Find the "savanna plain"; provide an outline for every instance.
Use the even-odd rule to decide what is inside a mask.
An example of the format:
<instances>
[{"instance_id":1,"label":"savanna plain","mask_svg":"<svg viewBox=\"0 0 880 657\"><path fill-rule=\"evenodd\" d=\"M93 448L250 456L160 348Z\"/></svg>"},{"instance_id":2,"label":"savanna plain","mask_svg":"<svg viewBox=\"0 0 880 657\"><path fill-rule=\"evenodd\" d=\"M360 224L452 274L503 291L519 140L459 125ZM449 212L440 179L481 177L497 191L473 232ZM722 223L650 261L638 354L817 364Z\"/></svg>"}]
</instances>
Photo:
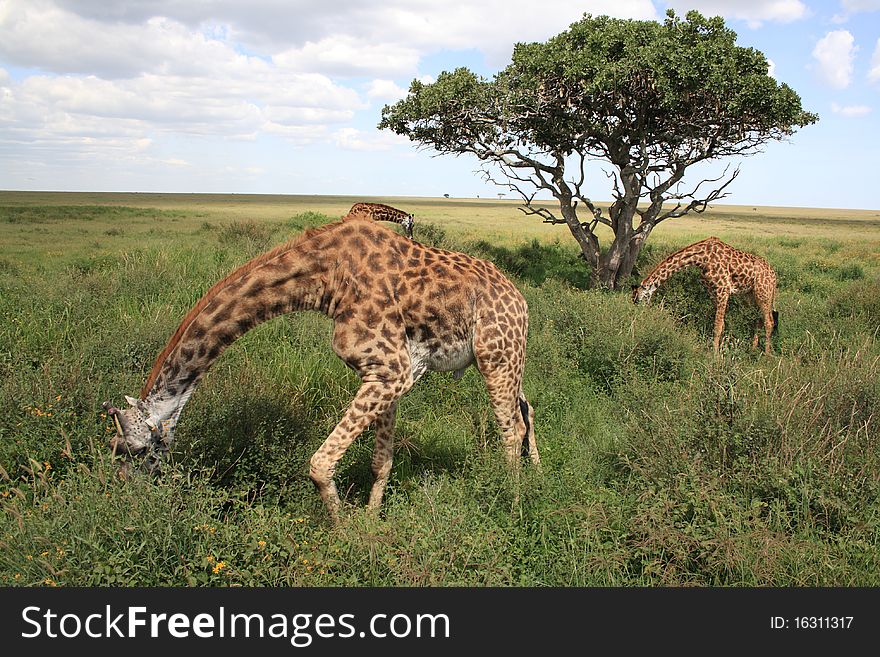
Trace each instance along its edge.
<instances>
[{"instance_id":1,"label":"savanna plain","mask_svg":"<svg viewBox=\"0 0 880 657\"><path fill-rule=\"evenodd\" d=\"M480 199L0 192L0 586L879 586L880 568L880 211L718 206L701 215L673 220L655 230L637 263L640 275L677 248L711 235L766 258L779 274L779 327L770 357L750 349L756 310L740 298L731 302L721 355L711 349L713 309L695 269L677 273L646 307L632 305L628 291L587 290L587 272L566 229L524 216L510 200ZM359 382L330 349L331 322L321 315L286 315L258 326L233 344L209 371L180 417L173 456L160 477L118 478L106 441L112 430L100 403L138 393L156 356L187 311L211 285L251 257L312 227L337 219L361 200L385 202L416 214L415 240L492 260L517 284L530 305L530 327L524 389L535 410L541 472L524 463L517 502L482 379L472 367L459 382L446 373L428 373L400 402L391 482L378 518L363 510L370 483L371 430L355 442L340 464L336 479L346 503L340 526L332 527L308 476L308 459L336 424Z\"/></svg>"}]
</instances>

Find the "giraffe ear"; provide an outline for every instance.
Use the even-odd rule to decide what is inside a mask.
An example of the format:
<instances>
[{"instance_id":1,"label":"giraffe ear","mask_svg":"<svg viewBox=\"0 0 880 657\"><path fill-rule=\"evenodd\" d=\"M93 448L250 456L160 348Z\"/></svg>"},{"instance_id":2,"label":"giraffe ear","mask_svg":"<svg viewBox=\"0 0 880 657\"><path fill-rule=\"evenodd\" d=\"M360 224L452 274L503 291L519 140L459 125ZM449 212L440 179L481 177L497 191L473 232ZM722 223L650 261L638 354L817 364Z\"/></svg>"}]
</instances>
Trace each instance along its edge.
<instances>
[{"instance_id":1,"label":"giraffe ear","mask_svg":"<svg viewBox=\"0 0 880 657\"><path fill-rule=\"evenodd\" d=\"M138 407L139 400L136 399L132 397L126 395L125 398L129 405L136 408Z\"/></svg>"}]
</instances>

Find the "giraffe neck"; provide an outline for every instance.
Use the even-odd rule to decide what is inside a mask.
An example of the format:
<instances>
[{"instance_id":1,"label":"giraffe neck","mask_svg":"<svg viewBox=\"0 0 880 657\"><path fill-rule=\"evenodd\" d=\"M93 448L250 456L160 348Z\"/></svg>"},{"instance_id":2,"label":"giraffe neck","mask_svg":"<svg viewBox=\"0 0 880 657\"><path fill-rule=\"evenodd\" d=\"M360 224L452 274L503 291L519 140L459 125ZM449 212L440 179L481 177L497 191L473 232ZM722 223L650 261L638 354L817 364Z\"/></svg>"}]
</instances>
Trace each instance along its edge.
<instances>
[{"instance_id":1,"label":"giraffe neck","mask_svg":"<svg viewBox=\"0 0 880 657\"><path fill-rule=\"evenodd\" d=\"M298 240L273 250L246 263L210 289L184 318L177 330L157 358L140 395L149 413L149 418L156 426L174 424L202 376L228 346L242 335L259 324L282 314L303 310L315 310L332 317L339 302L334 276L326 275L330 270L330 254L319 249L309 249L308 241Z\"/></svg>"},{"instance_id":2,"label":"giraffe neck","mask_svg":"<svg viewBox=\"0 0 880 657\"><path fill-rule=\"evenodd\" d=\"M349 216L356 215L364 215L378 221L387 221L403 225L405 228L410 229L412 222L412 215L402 210L384 204L372 203L355 203L349 211Z\"/></svg>"},{"instance_id":3,"label":"giraffe neck","mask_svg":"<svg viewBox=\"0 0 880 657\"><path fill-rule=\"evenodd\" d=\"M681 269L691 266L696 266L704 271L708 265L709 248L705 240L686 247L674 253L659 263L642 282L642 287L651 287L656 288Z\"/></svg>"}]
</instances>

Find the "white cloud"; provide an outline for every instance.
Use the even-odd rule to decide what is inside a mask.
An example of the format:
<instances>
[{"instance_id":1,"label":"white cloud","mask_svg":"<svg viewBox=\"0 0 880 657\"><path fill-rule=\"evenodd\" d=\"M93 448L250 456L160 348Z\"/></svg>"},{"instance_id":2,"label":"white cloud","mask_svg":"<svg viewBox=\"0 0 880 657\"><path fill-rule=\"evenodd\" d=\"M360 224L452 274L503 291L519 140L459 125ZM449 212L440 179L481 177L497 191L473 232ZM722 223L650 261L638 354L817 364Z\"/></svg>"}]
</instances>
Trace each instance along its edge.
<instances>
[{"instance_id":1,"label":"white cloud","mask_svg":"<svg viewBox=\"0 0 880 657\"><path fill-rule=\"evenodd\" d=\"M880 11L880 0L841 0L841 4L844 10L850 13L868 12L875 11Z\"/></svg>"},{"instance_id":2,"label":"white cloud","mask_svg":"<svg viewBox=\"0 0 880 657\"><path fill-rule=\"evenodd\" d=\"M281 137L289 141L298 146L325 141L328 137L329 131L326 125L296 125L284 124L270 121L261 126L261 130L268 134Z\"/></svg>"},{"instance_id":3,"label":"white cloud","mask_svg":"<svg viewBox=\"0 0 880 657\"><path fill-rule=\"evenodd\" d=\"M377 123L362 114L405 96L409 79L433 83L436 63L483 56L490 65L505 66L515 42L545 40L586 14L657 20L665 3L648 0L481 0L381 0L299 0L295 2L223 0L0 0L0 162L30 163L15 173L19 182L36 169L76 172L83 187L107 180L100 171L112 168L117 180L126 179L125 188L142 188L141 166L172 173L175 186L186 186L185 180L208 180L205 170L221 171L233 151L250 159L239 159L233 181L248 174L266 179L278 175L279 167L266 164L266 160L312 144L341 170L337 149L414 155L409 141L390 132L355 128ZM718 13L755 24L803 19L806 9L802 0L740 1L681 0L681 11L695 7L710 15Z\"/></svg>"},{"instance_id":4,"label":"white cloud","mask_svg":"<svg viewBox=\"0 0 880 657\"><path fill-rule=\"evenodd\" d=\"M845 23L854 14L866 12L880 11L880 0L841 0L841 7L844 13L833 15L832 21L838 23Z\"/></svg>"},{"instance_id":5,"label":"white cloud","mask_svg":"<svg viewBox=\"0 0 880 657\"><path fill-rule=\"evenodd\" d=\"M419 52L413 48L394 44L374 44L365 40L345 35L336 35L314 42L308 42L302 48L290 49L273 56L273 62L280 67L298 71L305 70L340 76L353 76L378 75L394 77L412 75L416 71L419 58Z\"/></svg>"},{"instance_id":6,"label":"white cloud","mask_svg":"<svg viewBox=\"0 0 880 657\"><path fill-rule=\"evenodd\" d=\"M880 40L879 38L872 56L868 77L869 81L874 82L880 81Z\"/></svg>"},{"instance_id":7,"label":"white cloud","mask_svg":"<svg viewBox=\"0 0 880 657\"><path fill-rule=\"evenodd\" d=\"M388 138L338 130L371 104L367 100L395 101L407 93L396 81L419 75L420 58L439 49L480 49L492 53L508 53L515 40L543 39L561 30L585 11L641 18L656 16L651 0L589 0L575 7L567 0L547 0L541 6L512 0L429 2L425 0L388 0L380 5L352 0L325 1L305 0L289 5L272 0L207 0L197 3L161 0L0 0L0 66L43 71L15 81L0 67L0 142L46 147L133 149L135 140L156 141L167 135L254 141L262 132L301 144L327 139L346 148L381 149L390 147ZM357 83L364 95L340 81L348 78L368 78L370 83Z\"/></svg>"},{"instance_id":8,"label":"white cloud","mask_svg":"<svg viewBox=\"0 0 880 657\"><path fill-rule=\"evenodd\" d=\"M408 94L408 90L398 85L391 80L377 79L371 82L367 91L367 95L369 98L392 102L402 99Z\"/></svg>"},{"instance_id":9,"label":"white cloud","mask_svg":"<svg viewBox=\"0 0 880 657\"><path fill-rule=\"evenodd\" d=\"M544 39L558 32L585 13L610 15L627 18L657 18L656 10L651 0L552 0L535 3L528 0L445 0L384 0L380 2L357 0L301 0L286 3L275 0L203 0L199 2L183 2L177 0L59 0L19 0L31 3L40 2L59 7L90 22L118 26L141 25L156 15L170 18L193 30L228 26L225 31L249 50L269 55L342 36L359 39L366 43L392 44L424 52L438 48L479 48L488 51L506 48L515 41Z\"/></svg>"},{"instance_id":10,"label":"white cloud","mask_svg":"<svg viewBox=\"0 0 880 657\"><path fill-rule=\"evenodd\" d=\"M366 132L354 128L348 127L336 131L332 136L335 143L340 149L358 151L387 151L396 146L410 143L408 139L391 133L374 131Z\"/></svg>"},{"instance_id":11,"label":"white cloud","mask_svg":"<svg viewBox=\"0 0 880 657\"><path fill-rule=\"evenodd\" d=\"M155 16L140 24L106 25L63 10L44 0L29 2L7 2L0 21L3 37L0 41L0 55L5 61L31 68L38 68L56 73L76 73L97 75L106 78L132 77L145 72L184 75L205 75L220 67L242 65L246 59L227 44L190 29L173 19Z\"/></svg>"},{"instance_id":12,"label":"white cloud","mask_svg":"<svg viewBox=\"0 0 880 657\"><path fill-rule=\"evenodd\" d=\"M741 20L746 21L749 27L756 28L767 22L776 22L787 23L805 18L809 12L807 6L799 0L727 0L672 0L668 4L682 15L691 9L695 9L707 16L714 16L719 15L729 19Z\"/></svg>"},{"instance_id":13,"label":"white cloud","mask_svg":"<svg viewBox=\"0 0 880 657\"><path fill-rule=\"evenodd\" d=\"M863 116L871 112L872 111L870 107L863 105L859 105L841 106L834 101L831 106L833 114L837 114L846 118L851 118Z\"/></svg>"},{"instance_id":14,"label":"white cloud","mask_svg":"<svg viewBox=\"0 0 880 657\"><path fill-rule=\"evenodd\" d=\"M280 3L275 0L207 0L197 3L172 0L4 0L0 14L0 61L53 73L94 75L107 79L133 77L147 72L185 76L210 74L218 68L251 68L255 58L290 71L384 78L415 75L420 57L441 50L480 50L495 59L508 57L514 42L547 39L586 13L645 19L658 17L651 0L546 0L539 5L525 0L451 0L441 3L425 0L387 0L381 3L340 0L333 1L301 0L295 3Z\"/></svg>"},{"instance_id":15,"label":"white cloud","mask_svg":"<svg viewBox=\"0 0 880 657\"><path fill-rule=\"evenodd\" d=\"M771 77L775 78L775 71L776 65L774 61L768 58L767 60L768 66L768 75Z\"/></svg>"},{"instance_id":16,"label":"white cloud","mask_svg":"<svg viewBox=\"0 0 880 657\"><path fill-rule=\"evenodd\" d=\"M163 133L252 140L262 131L308 142L328 131L316 125L349 122L357 109L368 107L355 91L332 81L324 75L277 66L263 58L242 54L234 43L218 40L167 18L150 18L141 24L108 25L64 11L43 0L26 3L8 2L0 5L0 63L8 61L26 68L42 68L55 74L31 75L15 83L4 69L0 79L2 99L0 141L44 148L49 143L75 148L130 148L130 140Z\"/></svg>"},{"instance_id":17,"label":"white cloud","mask_svg":"<svg viewBox=\"0 0 880 657\"><path fill-rule=\"evenodd\" d=\"M853 36L848 30L836 30L828 33L818 41L812 53L812 57L817 62L816 71L821 80L833 88L838 89L846 88L851 82L855 54L857 50Z\"/></svg>"},{"instance_id":18,"label":"white cloud","mask_svg":"<svg viewBox=\"0 0 880 657\"><path fill-rule=\"evenodd\" d=\"M284 141L296 148L318 142L331 143L329 126L342 126L353 117L355 108L364 106L355 91L339 87L323 76L289 75L275 78L267 75L267 80L185 78L144 75L133 79L108 81L92 76L30 76L19 82L8 80L0 85L0 168L10 173L7 185L23 188L92 189L108 184L117 189L187 189L186 179L203 190L219 191L251 180L258 184L253 171L245 174L206 176L206 167L223 162L222 156L207 160L201 151L232 152L232 142L256 144L260 134Z\"/></svg>"}]
</instances>

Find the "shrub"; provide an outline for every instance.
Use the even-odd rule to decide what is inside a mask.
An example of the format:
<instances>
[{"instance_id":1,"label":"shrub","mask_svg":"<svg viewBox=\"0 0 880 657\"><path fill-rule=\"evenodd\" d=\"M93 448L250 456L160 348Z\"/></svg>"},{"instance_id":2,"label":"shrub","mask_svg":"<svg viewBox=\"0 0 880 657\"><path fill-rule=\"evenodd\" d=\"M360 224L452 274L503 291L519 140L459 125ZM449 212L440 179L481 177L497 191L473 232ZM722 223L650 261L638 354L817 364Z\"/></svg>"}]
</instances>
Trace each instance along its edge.
<instances>
[{"instance_id":1,"label":"shrub","mask_svg":"<svg viewBox=\"0 0 880 657\"><path fill-rule=\"evenodd\" d=\"M880 278L870 280L861 280L840 289L831 296L828 302L829 314L833 317L841 319L861 320L869 331L874 330L880 325Z\"/></svg>"},{"instance_id":2,"label":"shrub","mask_svg":"<svg viewBox=\"0 0 880 657\"><path fill-rule=\"evenodd\" d=\"M222 227L218 235L218 241L224 245L239 247L245 249L247 253L255 255L269 249L273 232L272 227L250 220L246 221L235 221Z\"/></svg>"}]
</instances>

